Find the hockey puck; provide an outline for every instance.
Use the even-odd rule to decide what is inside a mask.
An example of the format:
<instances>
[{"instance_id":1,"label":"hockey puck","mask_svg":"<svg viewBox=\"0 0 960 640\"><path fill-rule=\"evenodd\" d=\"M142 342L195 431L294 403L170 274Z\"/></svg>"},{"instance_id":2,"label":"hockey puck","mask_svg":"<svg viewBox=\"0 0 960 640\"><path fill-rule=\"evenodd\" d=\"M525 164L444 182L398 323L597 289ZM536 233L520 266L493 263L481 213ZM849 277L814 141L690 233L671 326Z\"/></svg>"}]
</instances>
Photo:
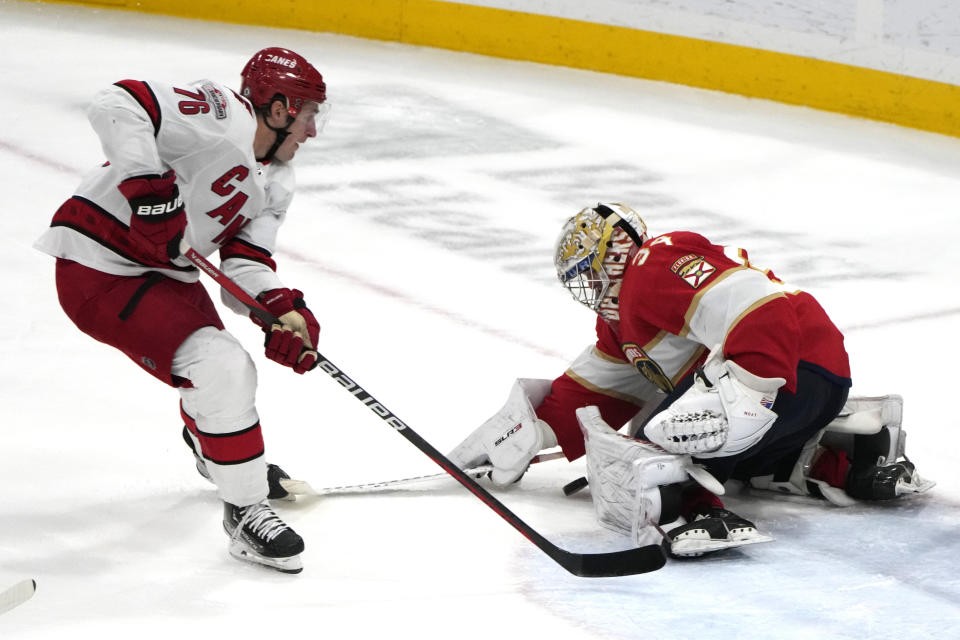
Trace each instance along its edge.
<instances>
[{"instance_id":1,"label":"hockey puck","mask_svg":"<svg viewBox=\"0 0 960 640\"><path fill-rule=\"evenodd\" d=\"M569 496L574 494L586 487L588 485L588 481L586 477L580 477L570 482L563 487L564 496Z\"/></svg>"}]
</instances>

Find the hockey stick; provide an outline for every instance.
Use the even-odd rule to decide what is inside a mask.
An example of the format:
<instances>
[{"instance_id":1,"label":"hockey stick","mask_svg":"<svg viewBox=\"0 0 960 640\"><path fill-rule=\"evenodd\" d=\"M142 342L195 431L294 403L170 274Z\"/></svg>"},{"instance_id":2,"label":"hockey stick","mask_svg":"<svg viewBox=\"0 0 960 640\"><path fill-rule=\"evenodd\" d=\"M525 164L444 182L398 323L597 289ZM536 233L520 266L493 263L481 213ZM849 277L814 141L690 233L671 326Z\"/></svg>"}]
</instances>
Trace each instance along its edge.
<instances>
[{"instance_id":1,"label":"hockey stick","mask_svg":"<svg viewBox=\"0 0 960 640\"><path fill-rule=\"evenodd\" d=\"M0 614L5 613L30 599L34 594L36 590L36 580L28 579L20 582L8 588L4 591L0 593Z\"/></svg>"},{"instance_id":2,"label":"hockey stick","mask_svg":"<svg viewBox=\"0 0 960 640\"><path fill-rule=\"evenodd\" d=\"M291 495L316 496L368 493L382 491L398 490L412 485L449 477L447 473L438 473L383 481L341 486L328 487L316 489L305 481L291 478L283 478L279 480L280 485ZM463 470L465 473L474 478L479 478L488 473L494 468L490 464ZM533 457L531 464L543 462L563 457L563 452L549 452Z\"/></svg>"},{"instance_id":3,"label":"hockey stick","mask_svg":"<svg viewBox=\"0 0 960 640\"><path fill-rule=\"evenodd\" d=\"M657 570L664 566L666 559L661 547L655 544L616 552L580 554L561 549L528 525L474 480L426 441L369 393L318 352L317 365L340 385L437 464L552 559L572 574L583 577L607 577L633 575ZM181 242L181 253L269 326L280 322L245 291L192 248Z\"/></svg>"}]
</instances>

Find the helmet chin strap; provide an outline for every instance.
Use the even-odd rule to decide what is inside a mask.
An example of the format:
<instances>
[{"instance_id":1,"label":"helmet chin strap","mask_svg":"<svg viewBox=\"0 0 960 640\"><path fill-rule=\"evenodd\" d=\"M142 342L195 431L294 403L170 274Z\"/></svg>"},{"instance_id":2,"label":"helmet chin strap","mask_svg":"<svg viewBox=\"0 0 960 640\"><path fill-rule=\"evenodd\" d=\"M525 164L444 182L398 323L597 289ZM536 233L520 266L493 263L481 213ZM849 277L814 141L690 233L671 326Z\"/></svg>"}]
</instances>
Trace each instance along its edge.
<instances>
[{"instance_id":1,"label":"helmet chin strap","mask_svg":"<svg viewBox=\"0 0 960 640\"><path fill-rule=\"evenodd\" d=\"M257 158L257 162L265 163L272 160L276 152L290 134L290 131L286 128L277 128L267 124L266 126L276 133L276 140L266 153L263 158Z\"/></svg>"},{"instance_id":2,"label":"helmet chin strap","mask_svg":"<svg viewBox=\"0 0 960 640\"><path fill-rule=\"evenodd\" d=\"M257 162L265 163L272 160L276 152L290 134L289 128L295 120L287 113L287 123L282 127L275 127L269 124L267 120L268 116L268 110L262 112L262 119L264 124L277 135L273 144L262 158L256 158Z\"/></svg>"}]
</instances>

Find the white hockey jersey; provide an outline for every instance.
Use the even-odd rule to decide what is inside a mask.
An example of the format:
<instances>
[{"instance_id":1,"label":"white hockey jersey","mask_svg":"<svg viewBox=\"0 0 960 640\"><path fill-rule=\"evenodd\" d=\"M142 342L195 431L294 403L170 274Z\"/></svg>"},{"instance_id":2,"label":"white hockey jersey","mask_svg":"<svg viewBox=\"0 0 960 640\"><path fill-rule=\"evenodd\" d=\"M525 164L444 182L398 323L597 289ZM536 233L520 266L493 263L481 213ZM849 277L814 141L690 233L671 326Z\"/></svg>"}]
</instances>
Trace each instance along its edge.
<instances>
[{"instance_id":1,"label":"white hockey jersey","mask_svg":"<svg viewBox=\"0 0 960 640\"><path fill-rule=\"evenodd\" d=\"M35 243L36 248L55 257L64 258L110 274L134 276L157 270L172 278L187 282L197 281L200 273L193 267L160 264L145 256L129 237L130 206L116 185L132 176L164 173L174 169L187 215L186 242L205 257L219 250L222 270L255 297L263 291L283 286L275 273L274 252L278 228L283 221L293 193L294 177L292 166L277 162L264 165L255 160L253 146L257 120L249 102L227 87L207 80L180 85L124 80L97 94L88 110L88 118L101 141L108 162L86 175L74 194L55 214L50 227Z\"/></svg>"}]
</instances>

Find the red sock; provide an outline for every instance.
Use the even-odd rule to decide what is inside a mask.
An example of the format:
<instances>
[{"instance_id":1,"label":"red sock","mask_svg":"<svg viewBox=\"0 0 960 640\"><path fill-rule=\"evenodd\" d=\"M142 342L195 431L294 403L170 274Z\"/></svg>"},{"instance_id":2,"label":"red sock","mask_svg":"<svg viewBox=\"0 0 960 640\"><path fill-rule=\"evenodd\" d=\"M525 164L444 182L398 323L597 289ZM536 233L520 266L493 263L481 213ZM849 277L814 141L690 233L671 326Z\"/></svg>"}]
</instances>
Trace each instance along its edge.
<instances>
[{"instance_id":1,"label":"red sock","mask_svg":"<svg viewBox=\"0 0 960 640\"><path fill-rule=\"evenodd\" d=\"M680 513L688 522L693 520L696 514L702 511L706 511L711 507L716 507L725 508L719 497L701 486L695 484L688 487L682 493Z\"/></svg>"},{"instance_id":2,"label":"red sock","mask_svg":"<svg viewBox=\"0 0 960 640\"><path fill-rule=\"evenodd\" d=\"M828 447L822 447L822 450L812 466L810 473L811 478L824 481L831 486L839 488L844 488L846 476L850 466L850 462L844 450L835 450Z\"/></svg>"}]
</instances>

